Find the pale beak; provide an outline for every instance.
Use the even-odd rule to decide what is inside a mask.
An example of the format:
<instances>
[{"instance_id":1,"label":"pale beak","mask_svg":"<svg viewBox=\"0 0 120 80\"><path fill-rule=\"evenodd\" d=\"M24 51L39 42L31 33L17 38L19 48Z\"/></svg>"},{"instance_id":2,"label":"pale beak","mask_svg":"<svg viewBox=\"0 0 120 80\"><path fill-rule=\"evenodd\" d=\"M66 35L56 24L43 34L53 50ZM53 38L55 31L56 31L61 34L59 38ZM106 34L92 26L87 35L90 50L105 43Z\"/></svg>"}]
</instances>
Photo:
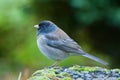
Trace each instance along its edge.
<instances>
[{"instance_id":1,"label":"pale beak","mask_svg":"<svg viewBox=\"0 0 120 80\"><path fill-rule=\"evenodd\" d=\"M39 28L39 26L38 25L34 25L35 28Z\"/></svg>"}]
</instances>

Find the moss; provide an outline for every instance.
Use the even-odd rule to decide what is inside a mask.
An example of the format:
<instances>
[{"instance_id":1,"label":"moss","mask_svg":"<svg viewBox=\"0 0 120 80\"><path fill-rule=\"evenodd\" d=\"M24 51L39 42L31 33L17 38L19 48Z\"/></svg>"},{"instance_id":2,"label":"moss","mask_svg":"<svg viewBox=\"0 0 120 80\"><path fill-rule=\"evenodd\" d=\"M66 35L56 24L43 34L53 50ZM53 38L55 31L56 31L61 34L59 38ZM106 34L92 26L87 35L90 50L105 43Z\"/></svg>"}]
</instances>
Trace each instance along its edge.
<instances>
[{"instance_id":1,"label":"moss","mask_svg":"<svg viewBox=\"0 0 120 80\"><path fill-rule=\"evenodd\" d=\"M120 78L117 78L117 80L120 80Z\"/></svg>"},{"instance_id":2,"label":"moss","mask_svg":"<svg viewBox=\"0 0 120 80\"><path fill-rule=\"evenodd\" d=\"M114 71L120 74L120 69L114 69Z\"/></svg>"},{"instance_id":3,"label":"moss","mask_svg":"<svg viewBox=\"0 0 120 80\"><path fill-rule=\"evenodd\" d=\"M89 78L91 76L93 80L93 77L94 79L93 75L91 75L91 73L94 74L95 78L98 77L99 80L99 75L101 75L105 77L110 76L108 77L112 80L113 76L118 75L114 78L117 80L120 80L120 69L111 69L111 70L104 68L99 67L95 67L83 66L76 65L74 66L65 68L63 67L55 67L45 68L41 70L38 70L34 73L32 75L28 80L74 80L72 79L79 80L85 80L82 78L87 78L87 77ZM111 74L112 71L114 74ZM88 76L86 76L87 74Z\"/></svg>"},{"instance_id":4,"label":"moss","mask_svg":"<svg viewBox=\"0 0 120 80\"><path fill-rule=\"evenodd\" d=\"M46 76L33 76L29 79L27 80L51 80Z\"/></svg>"}]
</instances>

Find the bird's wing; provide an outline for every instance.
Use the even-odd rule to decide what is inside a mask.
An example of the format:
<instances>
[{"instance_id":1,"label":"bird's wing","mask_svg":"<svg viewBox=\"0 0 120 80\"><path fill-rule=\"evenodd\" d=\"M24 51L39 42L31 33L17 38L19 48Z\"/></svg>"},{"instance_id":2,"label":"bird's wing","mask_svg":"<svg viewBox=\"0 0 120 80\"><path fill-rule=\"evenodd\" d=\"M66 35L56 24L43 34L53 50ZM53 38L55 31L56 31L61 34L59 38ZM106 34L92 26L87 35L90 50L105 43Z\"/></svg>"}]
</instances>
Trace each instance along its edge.
<instances>
[{"instance_id":1,"label":"bird's wing","mask_svg":"<svg viewBox=\"0 0 120 80\"><path fill-rule=\"evenodd\" d=\"M83 54L83 50L82 52L81 48L75 41L68 37L66 38L58 39L58 36L53 36L55 35L51 36L47 35L46 38L47 45L55 48L59 49L68 53L80 53L80 51L82 55Z\"/></svg>"}]
</instances>

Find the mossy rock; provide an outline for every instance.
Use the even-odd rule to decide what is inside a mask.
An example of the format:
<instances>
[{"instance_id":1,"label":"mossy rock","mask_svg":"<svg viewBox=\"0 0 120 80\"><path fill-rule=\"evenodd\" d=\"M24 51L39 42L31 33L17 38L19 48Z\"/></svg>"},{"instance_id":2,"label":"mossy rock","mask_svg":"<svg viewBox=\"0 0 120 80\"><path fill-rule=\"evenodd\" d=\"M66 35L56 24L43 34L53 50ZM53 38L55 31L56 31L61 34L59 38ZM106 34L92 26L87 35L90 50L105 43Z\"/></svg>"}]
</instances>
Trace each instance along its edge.
<instances>
[{"instance_id":1,"label":"mossy rock","mask_svg":"<svg viewBox=\"0 0 120 80\"><path fill-rule=\"evenodd\" d=\"M98 67L94 67L82 66L74 65L76 66L68 67L51 67L45 68L41 70L38 70L34 73L32 75L28 80L120 80L120 69L109 69Z\"/></svg>"}]
</instances>

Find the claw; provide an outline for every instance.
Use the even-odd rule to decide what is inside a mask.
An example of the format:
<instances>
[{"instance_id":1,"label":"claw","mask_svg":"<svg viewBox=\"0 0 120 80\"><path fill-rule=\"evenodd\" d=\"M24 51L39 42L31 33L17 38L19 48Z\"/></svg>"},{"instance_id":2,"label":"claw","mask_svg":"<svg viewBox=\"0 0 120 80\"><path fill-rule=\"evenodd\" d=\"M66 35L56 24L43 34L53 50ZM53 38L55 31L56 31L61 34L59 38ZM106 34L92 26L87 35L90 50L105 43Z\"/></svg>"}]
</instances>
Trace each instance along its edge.
<instances>
[{"instance_id":1,"label":"claw","mask_svg":"<svg viewBox=\"0 0 120 80\"><path fill-rule=\"evenodd\" d=\"M53 67L54 67L59 65L60 61L55 61L55 63L50 66Z\"/></svg>"}]
</instances>

